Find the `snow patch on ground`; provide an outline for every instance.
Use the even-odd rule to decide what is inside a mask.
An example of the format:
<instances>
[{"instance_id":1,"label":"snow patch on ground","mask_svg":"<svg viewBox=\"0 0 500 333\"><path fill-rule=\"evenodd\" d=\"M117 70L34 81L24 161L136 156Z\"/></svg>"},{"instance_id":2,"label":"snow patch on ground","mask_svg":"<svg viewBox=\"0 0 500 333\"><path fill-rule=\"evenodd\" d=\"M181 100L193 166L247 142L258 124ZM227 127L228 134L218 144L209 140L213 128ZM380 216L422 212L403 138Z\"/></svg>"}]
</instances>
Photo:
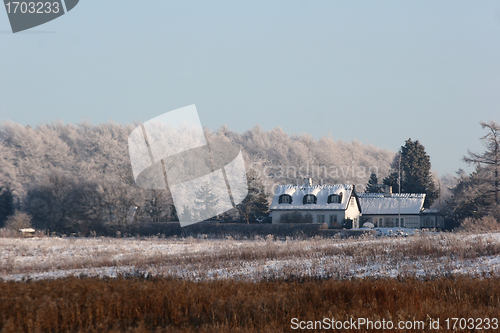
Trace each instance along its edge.
<instances>
[{"instance_id":1,"label":"snow patch on ground","mask_svg":"<svg viewBox=\"0 0 500 333\"><path fill-rule=\"evenodd\" d=\"M188 238L184 239L136 238L119 239L107 238L48 238L16 239L0 238L0 279L18 281L30 279L52 279L70 276L111 277L130 274L148 274L160 276L169 276L197 281L219 279L234 279L254 281L265 279L296 277L310 277L333 278L396 277L402 275L421 277L432 277L452 274L495 275L500 274L500 233L472 234L421 233L410 229L404 229L399 233L405 237L364 237L350 240L316 238L305 240L262 240L217 240ZM382 235L393 235L398 228L378 228ZM408 251L408 255L403 255L403 251ZM422 254L412 252L421 250Z\"/></svg>"}]
</instances>

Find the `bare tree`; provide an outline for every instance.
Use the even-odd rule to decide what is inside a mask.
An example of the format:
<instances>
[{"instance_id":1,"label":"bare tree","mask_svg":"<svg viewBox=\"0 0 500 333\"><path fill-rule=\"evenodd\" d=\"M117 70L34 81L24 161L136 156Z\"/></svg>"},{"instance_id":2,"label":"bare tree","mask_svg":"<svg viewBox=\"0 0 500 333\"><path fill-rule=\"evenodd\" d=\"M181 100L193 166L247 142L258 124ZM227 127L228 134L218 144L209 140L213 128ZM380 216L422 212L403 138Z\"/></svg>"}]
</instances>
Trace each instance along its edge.
<instances>
[{"instance_id":1,"label":"bare tree","mask_svg":"<svg viewBox=\"0 0 500 333\"><path fill-rule=\"evenodd\" d=\"M500 186L500 124L499 124L491 120L487 122L480 122L483 129L487 128L488 132L485 136L479 138L483 141L486 151L482 153L475 153L468 150L468 155L462 159L469 164L474 164L480 168L482 167L490 172L485 173L487 180L491 182L492 186L492 191L494 194L494 201L496 205L500 204L499 194Z\"/></svg>"}]
</instances>

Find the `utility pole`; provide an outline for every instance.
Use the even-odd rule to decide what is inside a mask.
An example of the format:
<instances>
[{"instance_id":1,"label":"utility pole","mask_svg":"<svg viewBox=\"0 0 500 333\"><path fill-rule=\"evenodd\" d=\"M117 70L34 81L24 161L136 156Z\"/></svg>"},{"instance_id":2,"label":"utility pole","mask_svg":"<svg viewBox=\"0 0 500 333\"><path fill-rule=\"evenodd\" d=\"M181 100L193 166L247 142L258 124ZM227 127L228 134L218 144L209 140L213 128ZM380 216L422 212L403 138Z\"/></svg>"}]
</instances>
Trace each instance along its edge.
<instances>
[{"instance_id":1,"label":"utility pole","mask_svg":"<svg viewBox=\"0 0 500 333\"><path fill-rule=\"evenodd\" d=\"M399 158L398 183L398 218L399 228L401 228L401 211L400 207L401 195L401 152L399 152Z\"/></svg>"}]
</instances>

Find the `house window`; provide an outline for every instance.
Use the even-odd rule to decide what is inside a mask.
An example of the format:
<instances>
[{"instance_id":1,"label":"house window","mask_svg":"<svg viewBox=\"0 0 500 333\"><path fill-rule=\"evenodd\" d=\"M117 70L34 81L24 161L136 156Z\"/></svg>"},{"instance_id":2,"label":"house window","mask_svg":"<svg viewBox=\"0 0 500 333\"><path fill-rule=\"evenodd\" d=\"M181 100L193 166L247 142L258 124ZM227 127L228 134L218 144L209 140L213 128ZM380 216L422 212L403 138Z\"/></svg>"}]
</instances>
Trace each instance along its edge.
<instances>
[{"instance_id":1,"label":"house window","mask_svg":"<svg viewBox=\"0 0 500 333\"><path fill-rule=\"evenodd\" d=\"M280 195L279 200L279 204L284 203L286 203L291 204L292 202L292 198L291 196L287 194L282 194L284 195Z\"/></svg>"},{"instance_id":2,"label":"house window","mask_svg":"<svg viewBox=\"0 0 500 333\"><path fill-rule=\"evenodd\" d=\"M342 199L342 194L332 194L328 196L327 204L334 203L341 203Z\"/></svg>"},{"instance_id":3,"label":"house window","mask_svg":"<svg viewBox=\"0 0 500 333\"><path fill-rule=\"evenodd\" d=\"M303 197L303 204L316 204L317 200L317 197L315 195L311 194L308 194Z\"/></svg>"},{"instance_id":4,"label":"house window","mask_svg":"<svg viewBox=\"0 0 500 333\"><path fill-rule=\"evenodd\" d=\"M317 215L317 222L320 223L325 223L325 215Z\"/></svg>"},{"instance_id":5,"label":"house window","mask_svg":"<svg viewBox=\"0 0 500 333\"><path fill-rule=\"evenodd\" d=\"M435 221L429 217L426 217L424 220L423 227L434 227L433 222Z\"/></svg>"},{"instance_id":6,"label":"house window","mask_svg":"<svg viewBox=\"0 0 500 333\"><path fill-rule=\"evenodd\" d=\"M354 207L354 198L351 198L350 201L350 206L353 207Z\"/></svg>"},{"instance_id":7,"label":"house window","mask_svg":"<svg viewBox=\"0 0 500 333\"><path fill-rule=\"evenodd\" d=\"M337 223L337 215L331 215L329 216L330 220L330 223Z\"/></svg>"}]
</instances>

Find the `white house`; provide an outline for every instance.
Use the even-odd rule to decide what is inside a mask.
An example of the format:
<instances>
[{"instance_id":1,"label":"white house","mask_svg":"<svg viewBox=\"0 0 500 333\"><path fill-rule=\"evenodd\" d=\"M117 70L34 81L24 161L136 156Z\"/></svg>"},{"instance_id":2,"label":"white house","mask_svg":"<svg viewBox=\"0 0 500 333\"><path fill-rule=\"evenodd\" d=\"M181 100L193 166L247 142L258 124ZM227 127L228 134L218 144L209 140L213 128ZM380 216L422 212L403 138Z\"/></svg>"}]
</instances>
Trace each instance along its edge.
<instances>
[{"instance_id":1,"label":"white house","mask_svg":"<svg viewBox=\"0 0 500 333\"><path fill-rule=\"evenodd\" d=\"M274 196L270 209L272 212L272 223L283 223L289 215L293 213L299 213L306 219L312 220L311 223L327 223L329 226L340 225L346 220L352 220L352 228L359 228L359 218L361 214L361 209L359 200L355 190L354 185L312 185L311 179L305 179L303 186L295 185L279 185Z\"/></svg>"},{"instance_id":2,"label":"white house","mask_svg":"<svg viewBox=\"0 0 500 333\"><path fill-rule=\"evenodd\" d=\"M385 193L362 193L358 194L360 203L363 210L363 222L371 222L377 227L396 227L417 228L421 228L421 213L423 210L423 206L425 199L425 194L411 194L407 193L399 194L394 194L389 191Z\"/></svg>"},{"instance_id":3,"label":"white house","mask_svg":"<svg viewBox=\"0 0 500 333\"><path fill-rule=\"evenodd\" d=\"M314 223L327 223L330 227L341 225L346 220L352 220L352 228L358 228L365 222L370 222L376 227L434 228L444 228L444 220L436 211L424 210L425 194L415 194L409 193L393 194L391 187L386 187L385 193L356 193L353 185L312 185L311 179L307 178L302 186L296 185L279 185L274 196L270 209L272 213L272 223L285 223L294 214L302 220Z\"/></svg>"}]
</instances>

